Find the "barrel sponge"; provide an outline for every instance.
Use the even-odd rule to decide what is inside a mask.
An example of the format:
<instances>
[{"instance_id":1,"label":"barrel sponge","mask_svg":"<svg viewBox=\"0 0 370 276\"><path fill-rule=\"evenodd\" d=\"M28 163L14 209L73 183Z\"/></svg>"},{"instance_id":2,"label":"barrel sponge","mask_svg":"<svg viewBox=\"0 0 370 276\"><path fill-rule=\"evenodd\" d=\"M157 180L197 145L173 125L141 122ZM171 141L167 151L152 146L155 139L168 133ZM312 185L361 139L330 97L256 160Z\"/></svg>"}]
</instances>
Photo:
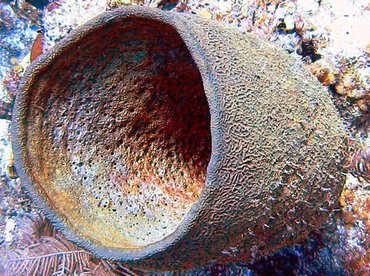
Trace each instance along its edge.
<instances>
[{"instance_id":1,"label":"barrel sponge","mask_svg":"<svg viewBox=\"0 0 370 276\"><path fill-rule=\"evenodd\" d=\"M32 65L23 78L15 105L12 129L17 172L36 203L69 239L102 257L126 262L138 267L157 270L176 270L202 265L211 260L222 262L248 259L255 248L266 254L304 239L309 232L320 227L335 206L343 186L348 163L347 132L326 91L300 64L281 49L261 39L191 15L171 13L140 7L124 7L101 15L75 31Z\"/></svg>"}]
</instances>

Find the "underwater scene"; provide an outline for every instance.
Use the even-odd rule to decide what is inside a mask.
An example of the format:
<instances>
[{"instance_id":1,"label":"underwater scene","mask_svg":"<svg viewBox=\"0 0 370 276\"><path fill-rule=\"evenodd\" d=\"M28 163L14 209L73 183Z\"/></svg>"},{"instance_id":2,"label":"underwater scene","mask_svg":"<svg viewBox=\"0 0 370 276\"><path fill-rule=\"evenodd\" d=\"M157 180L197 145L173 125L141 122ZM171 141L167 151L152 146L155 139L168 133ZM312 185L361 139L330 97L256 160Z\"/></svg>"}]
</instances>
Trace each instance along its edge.
<instances>
[{"instance_id":1,"label":"underwater scene","mask_svg":"<svg viewBox=\"0 0 370 276\"><path fill-rule=\"evenodd\" d=\"M32 0L0 0L0 275L370 275L370 2L366 0Z\"/></svg>"}]
</instances>

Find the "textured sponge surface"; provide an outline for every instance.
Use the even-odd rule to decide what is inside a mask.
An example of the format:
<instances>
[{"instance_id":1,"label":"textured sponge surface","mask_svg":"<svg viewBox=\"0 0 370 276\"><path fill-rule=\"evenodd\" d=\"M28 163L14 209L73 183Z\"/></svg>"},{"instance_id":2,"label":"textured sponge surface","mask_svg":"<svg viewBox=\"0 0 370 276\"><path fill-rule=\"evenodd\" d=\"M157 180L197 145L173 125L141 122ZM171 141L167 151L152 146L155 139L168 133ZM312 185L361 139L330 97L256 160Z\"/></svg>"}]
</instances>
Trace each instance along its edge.
<instances>
[{"instance_id":1,"label":"textured sponge surface","mask_svg":"<svg viewBox=\"0 0 370 276\"><path fill-rule=\"evenodd\" d=\"M317 81L284 51L253 36L240 34L217 23L190 16L137 7L114 10L90 22L68 38L46 57L40 60L26 76L15 107L14 132L17 170L34 197L69 238L104 257L126 261L138 266L161 270L198 266L209 260L228 261L248 258L255 249L267 253L298 241L320 226L334 207L344 183L348 155L347 134L328 95ZM223 254L231 249L238 254Z\"/></svg>"}]
</instances>

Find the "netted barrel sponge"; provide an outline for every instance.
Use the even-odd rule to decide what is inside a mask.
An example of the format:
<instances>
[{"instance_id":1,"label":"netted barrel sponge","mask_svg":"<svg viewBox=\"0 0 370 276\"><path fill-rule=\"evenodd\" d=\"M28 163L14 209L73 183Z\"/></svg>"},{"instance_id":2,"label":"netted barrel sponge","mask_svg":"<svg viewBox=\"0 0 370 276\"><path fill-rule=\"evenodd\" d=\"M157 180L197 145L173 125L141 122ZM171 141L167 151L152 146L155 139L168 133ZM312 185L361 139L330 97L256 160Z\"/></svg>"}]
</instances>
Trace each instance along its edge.
<instances>
[{"instance_id":1,"label":"netted barrel sponge","mask_svg":"<svg viewBox=\"0 0 370 276\"><path fill-rule=\"evenodd\" d=\"M160 270L182 269L201 265L210 260L225 261L249 258L251 247L266 253L301 240L310 231L321 225L335 204L344 182L346 163L346 132L328 95L316 80L282 50L251 35L245 35L218 24L189 15L170 13L139 7L128 7L105 13L75 31L32 65L24 76L15 105L13 124L13 140L17 172L36 203L69 239L102 257L126 262L139 267Z\"/></svg>"}]
</instances>

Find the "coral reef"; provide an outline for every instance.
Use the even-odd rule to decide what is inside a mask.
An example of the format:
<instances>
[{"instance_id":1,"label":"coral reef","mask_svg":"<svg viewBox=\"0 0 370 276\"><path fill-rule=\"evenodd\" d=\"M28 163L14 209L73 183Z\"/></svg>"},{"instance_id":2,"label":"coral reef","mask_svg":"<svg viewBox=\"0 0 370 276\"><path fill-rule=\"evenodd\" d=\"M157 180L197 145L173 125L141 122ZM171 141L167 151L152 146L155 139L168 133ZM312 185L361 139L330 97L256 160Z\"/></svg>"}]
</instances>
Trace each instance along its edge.
<instances>
[{"instance_id":1,"label":"coral reef","mask_svg":"<svg viewBox=\"0 0 370 276\"><path fill-rule=\"evenodd\" d=\"M360 141L362 148L354 159L353 175L349 175L335 219L334 226L322 229L307 242L297 246L287 248L253 264L237 263L224 266L215 265L198 270L192 273L241 273L246 274L280 272L293 274L298 271L308 275L317 274L318 271L324 274L370 274L368 254L369 242L369 183L363 173L369 161L363 158L369 148L365 138L369 136L369 37L364 25L369 17L369 6L367 1L341 1L327 0L323 1L239 0L213 1L154 1L98 1L101 11L128 4L140 4L168 9L174 12L196 13L203 17L221 21L243 32L250 32L276 42L305 63L327 88L339 112L353 132L354 139ZM39 13L36 9L28 8L25 1L2 1L1 6L0 54L2 58L0 64L0 79L7 79L6 84L0 84L1 102L1 118L10 119L13 99L21 72L27 65L14 69L28 53L32 43L37 34ZM48 33L49 39L46 44L49 48L71 30L95 15L97 11L92 8L94 0L70 1L58 1L43 12L44 16L43 27ZM6 233L7 240L1 239L1 248L10 243L14 237L11 233L21 224L25 213L37 209L22 191L19 181L10 178L5 172L5 168L12 168L1 161L3 167L1 175L1 233ZM2 145L10 148L10 143L6 136L1 136ZM0 129L8 130L5 121L1 120Z\"/></svg>"},{"instance_id":2,"label":"coral reef","mask_svg":"<svg viewBox=\"0 0 370 276\"><path fill-rule=\"evenodd\" d=\"M52 47L57 42L77 27L103 12L107 9L107 2L99 0L85 0L81 1L77 0L73 0L69 1L59 1L51 7L44 9L42 17L44 36L44 48L46 51Z\"/></svg>"},{"instance_id":3,"label":"coral reef","mask_svg":"<svg viewBox=\"0 0 370 276\"><path fill-rule=\"evenodd\" d=\"M0 119L10 119L12 112L12 106L19 81L24 69L28 65L25 58L28 54L30 46L35 38L40 16L40 12L35 9L23 1L11 1L0 3L0 57L1 55L0 64Z\"/></svg>"},{"instance_id":4,"label":"coral reef","mask_svg":"<svg viewBox=\"0 0 370 276\"><path fill-rule=\"evenodd\" d=\"M202 16L222 21L236 27L243 32L251 32L274 42L304 61L321 82L328 87L336 96L335 104L354 133L366 136L369 131L370 82L369 51L370 39L367 33L368 23L370 12L368 1L363 0L354 2L349 0L339 1L330 0L324 1L313 0L307 1L210 1L204 0L202 1L188 1L189 10L198 13Z\"/></svg>"},{"instance_id":5,"label":"coral reef","mask_svg":"<svg viewBox=\"0 0 370 276\"><path fill-rule=\"evenodd\" d=\"M0 2L0 56L2 57L0 61L0 78L3 79L7 74L9 70L13 67L14 63L23 59L29 52L29 48L37 34L38 24L40 13L31 6L26 4L21 1L14 1L18 3L13 3L10 1L9 3L5 2Z\"/></svg>"}]
</instances>

